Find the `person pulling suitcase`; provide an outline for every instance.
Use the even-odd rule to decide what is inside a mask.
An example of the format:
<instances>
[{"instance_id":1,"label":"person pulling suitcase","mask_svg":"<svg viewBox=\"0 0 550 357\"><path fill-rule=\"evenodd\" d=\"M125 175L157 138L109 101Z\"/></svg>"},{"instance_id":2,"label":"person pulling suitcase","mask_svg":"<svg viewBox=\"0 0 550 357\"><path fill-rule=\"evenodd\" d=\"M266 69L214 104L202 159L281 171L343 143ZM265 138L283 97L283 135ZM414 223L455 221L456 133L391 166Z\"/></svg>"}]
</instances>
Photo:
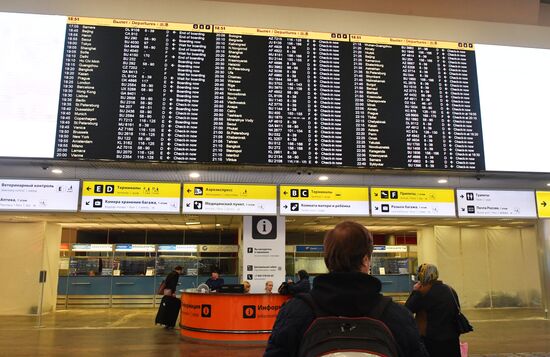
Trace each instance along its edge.
<instances>
[{"instance_id":1,"label":"person pulling suitcase","mask_svg":"<svg viewBox=\"0 0 550 357\"><path fill-rule=\"evenodd\" d=\"M155 323L158 324L164 325L166 329L174 328L181 308L181 301L176 296L177 287L180 275L182 272L182 266L176 266L172 272L170 272L162 284L164 284L163 295L164 295L162 299L156 316Z\"/></svg>"}]
</instances>

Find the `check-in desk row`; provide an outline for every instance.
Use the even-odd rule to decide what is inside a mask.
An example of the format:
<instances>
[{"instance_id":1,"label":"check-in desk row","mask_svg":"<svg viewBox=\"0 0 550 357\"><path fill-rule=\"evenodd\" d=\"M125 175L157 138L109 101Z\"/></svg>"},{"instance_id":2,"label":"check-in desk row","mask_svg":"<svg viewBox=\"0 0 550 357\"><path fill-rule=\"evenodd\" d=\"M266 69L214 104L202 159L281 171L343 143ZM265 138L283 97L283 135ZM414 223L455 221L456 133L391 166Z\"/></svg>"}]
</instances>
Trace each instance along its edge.
<instances>
[{"instance_id":1,"label":"check-in desk row","mask_svg":"<svg viewBox=\"0 0 550 357\"><path fill-rule=\"evenodd\" d=\"M57 305L58 309L66 308L87 307L152 307L158 305L162 296L156 294L164 277L156 276L60 276L58 282L58 296ZM210 276L180 276L178 286L178 290L183 290L195 287L207 280ZM238 276L224 276L225 283L234 284L238 283Z\"/></svg>"},{"instance_id":2,"label":"check-in desk row","mask_svg":"<svg viewBox=\"0 0 550 357\"><path fill-rule=\"evenodd\" d=\"M227 283L237 283L238 247L234 246L162 245L134 244L73 244L62 249L58 285L58 295L57 304L58 308L80 307L145 307L156 306L162 297L157 294L160 284L169 272L179 265L184 269L179 281L178 290L193 288L206 281L214 267L220 268Z\"/></svg>"}]
</instances>

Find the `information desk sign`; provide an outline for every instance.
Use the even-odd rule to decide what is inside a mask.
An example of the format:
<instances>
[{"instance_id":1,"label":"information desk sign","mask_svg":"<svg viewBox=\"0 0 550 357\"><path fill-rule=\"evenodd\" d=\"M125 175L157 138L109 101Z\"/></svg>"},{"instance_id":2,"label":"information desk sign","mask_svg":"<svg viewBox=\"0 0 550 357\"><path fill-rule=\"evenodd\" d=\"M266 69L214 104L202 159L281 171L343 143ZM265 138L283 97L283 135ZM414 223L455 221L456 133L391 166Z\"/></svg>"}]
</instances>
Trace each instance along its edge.
<instances>
[{"instance_id":1,"label":"information desk sign","mask_svg":"<svg viewBox=\"0 0 550 357\"><path fill-rule=\"evenodd\" d=\"M260 185L243 185L221 184L191 184L184 184L183 203L183 213L204 214L229 214L248 215L253 214L272 215L276 214L276 186Z\"/></svg>"},{"instance_id":2,"label":"information desk sign","mask_svg":"<svg viewBox=\"0 0 550 357\"><path fill-rule=\"evenodd\" d=\"M155 252L155 245L147 244L116 244L115 247L115 251L118 252Z\"/></svg>"},{"instance_id":3,"label":"information desk sign","mask_svg":"<svg viewBox=\"0 0 550 357\"><path fill-rule=\"evenodd\" d=\"M369 216L369 209L368 188L364 187L312 186L280 186L280 214L289 216L294 215L298 216L317 215L360 216Z\"/></svg>"},{"instance_id":4,"label":"information desk sign","mask_svg":"<svg viewBox=\"0 0 550 357\"><path fill-rule=\"evenodd\" d=\"M78 208L78 198L80 183L79 181L30 180L6 179L0 179L0 211L48 211L71 212L76 212Z\"/></svg>"},{"instance_id":5,"label":"information desk sign","mask_svg":"<svg viewBox=\"0 0 550 357\"><path fill-rule=\"evenodd\" d=\"M396 246L385 245L381 246L374 246L373 251L373 253L406 253L407 251L407 246Z\"/></svg>"},{"instance_id":6,"label":"information desk sign","mask_svg":"<svg viewBox=\"0 0 550 357\"><path fill-rule=\"evenodd\" d=\"M387 187L383 188L371 188L372 216L415 216L454 217L456 214L455 209L454 190L450 189L398 188L394 187Z\"/></svg>"},{"instance_id":7,"label":"information desk sign","mask_svg":"<svg viewBox=\"0 0 550 357\"><path fill-rule=\"evenodd\" d=\"M133 182L83 181L82 193L81 211L88 212L112 212L116 213L120 212L135 213L180 213L181 184L175 183Z\"/></svg>"},{"instance_id":8,"label":"information desk sign","mask_svg":"<svg viewBox=\"0 0 550 357\"><path fill-rule=\"evenodd\" d=\"M92 244L78 243L72 245L72 251L75 252L112 252L113 246L112 244Z\"/></svg>"},{"instance_id":9,"label":"information desk sign","mask_svg":"<svg viewBox=\"0 0 550 357\"><path fill-rule=\"evenodd\" d=\"M536 202L538 213L538 217L543 218L550 218L550 191L536 191Z\"/></svg>"},{"instance_id":10,"label":"information desk sign","mask_svg":"<svg viewBox=\"0 0 550 357\"><path fill-rule=\"evenodd\" d=\"M197 251L197 245L158 245L158 252L172 252L177 253L175 252L182 253L196 253Z\"/></svg>"},{"instance_id":11,"label":"information desk sign","mask_svg":"<svg viewBox=\"0 0 550 357\"><path fill-rule=\"evenodd\" d=\"M456 192L457 197L458 217L481 217L494 218L503 217L526 218L536 218L536 208L534 193L531 191L514 191L492 190L467 190L461 189Z\"/></svg>"}]
</instances>

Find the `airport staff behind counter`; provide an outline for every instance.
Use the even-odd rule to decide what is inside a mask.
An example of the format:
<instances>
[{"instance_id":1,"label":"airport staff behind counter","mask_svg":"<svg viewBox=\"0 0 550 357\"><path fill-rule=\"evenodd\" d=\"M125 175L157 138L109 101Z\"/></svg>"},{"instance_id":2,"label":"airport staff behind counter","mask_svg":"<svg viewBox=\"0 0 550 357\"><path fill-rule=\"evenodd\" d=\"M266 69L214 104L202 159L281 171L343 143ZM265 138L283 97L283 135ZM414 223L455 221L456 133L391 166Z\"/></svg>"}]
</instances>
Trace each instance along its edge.
<instances>
[{"instance_id":1,"label":"airport staff behind counter","mask_svg":"<svg viewBox=\"0 0 550 357\"><path fill-rule=\"evenodd\" d=\"M224 279L219 277L219 272L217 269L213 269L211 273L211 277L206 281L206 286L207 284L211 292L218 291L221 286L224 285Z\"/></svg>"}]
</instances>

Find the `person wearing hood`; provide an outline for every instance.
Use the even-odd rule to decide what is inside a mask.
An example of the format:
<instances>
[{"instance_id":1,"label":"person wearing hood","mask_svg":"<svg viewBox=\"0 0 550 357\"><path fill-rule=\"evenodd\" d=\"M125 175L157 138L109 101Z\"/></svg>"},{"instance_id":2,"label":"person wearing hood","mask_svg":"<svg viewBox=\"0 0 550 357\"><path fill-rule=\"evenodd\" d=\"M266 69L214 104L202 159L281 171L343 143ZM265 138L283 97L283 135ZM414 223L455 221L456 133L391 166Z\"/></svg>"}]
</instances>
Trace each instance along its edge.
<instances>
[{"instance_id":1,"label":"person wearing hood","mask_svg":"<svg viewBox=\"0 0 550 357\"><path fill-rule=\"evenodd\" d=\"M334 316L359 317L368 316L370 310L376 306L382 297L380 280L368 274L373 247L372 236L365 227L355 222L347 221L339 224L326 233L324 240L324 261L330 273L317 276L313 282L313 287L310 293L312 298L321 309ZM274 324L265 352L263 357L290 356L296 356L299 350L302 337L309 326L315 318L315 314L307 303L303 299L293 298L283 305ZM411 313L405 308L391 301L386 307L379 319L389 328L395 339L400 357L428 357L427 351L421 341L418 329Z\"/></svg>"}]
</instances>

